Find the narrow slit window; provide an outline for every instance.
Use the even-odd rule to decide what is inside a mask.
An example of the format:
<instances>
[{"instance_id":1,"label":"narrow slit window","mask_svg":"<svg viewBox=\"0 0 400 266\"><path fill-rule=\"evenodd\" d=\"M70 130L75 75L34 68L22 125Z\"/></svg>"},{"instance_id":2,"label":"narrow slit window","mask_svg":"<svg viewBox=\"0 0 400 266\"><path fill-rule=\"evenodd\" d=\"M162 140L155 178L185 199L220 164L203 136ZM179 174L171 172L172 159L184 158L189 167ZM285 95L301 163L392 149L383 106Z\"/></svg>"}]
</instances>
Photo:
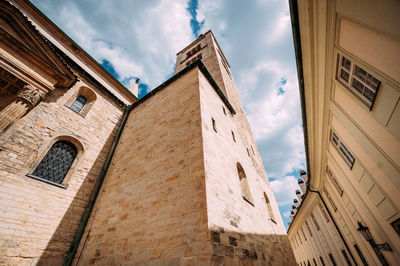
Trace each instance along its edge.
<instances>
[{"instance_id":1,"label":"narrow slit window","mask_svg":"<svg viewBox=\"0 0 400 266\"><path fill-rule=\"evenodd\" d=\"M215 119L213 117L212 120L212 126L214 131L217 132L216 123Z\"/></svg>"},{"instance_id":2,"label":"narrow slit window","mask_svg":"<svg viewBox=\"0 0 400 266\"><path fill-rule=\"evenodd\" d=\"M222 107L224 115L226 115L226 111L224 107Z\"/></svg>"},{"instance_id":3,"label":"narrow slit window","mask_svg":"<svg viewBox=\"0 0 400 266\"><path fill-rule=\"evenodd\" d=\"M250 153L248 148L246 148L248 156L249 157L250 157Z\"/></svg>"},{"instance_id":4,"label":"narrow slit window","mask_svg":"<svg viewBox=\"0 0 400 266\"><path fill-rule=\"evenodd\" d=\"M251 149L254 156L255 154L255 153L252 145L251 144Z\"/></svg>"},{"instance_id":5,"label":"narrow slit window","mask_svg":"<svg viewBox=\"0 0 400 266\"><path fill-rule=\"evenodd\" d=\"M236 143L235 135L233 131L231 131L233 141Z\"/></svg>"},{"instance_id":6,"label":"narrow slit window","mask_svg":"<svg viewBox=\"0 0 400 266\"><path fill-rule=\"evenodd\" d=\"M69 170L77 155L77 150L75 146L71 143L67 141L59 141L54 143L50 149L30 176L37 177L42 180L49 181L56 184L61 184L64 178Z\"/></svg>"},{"instance_id":7,"label":"narrow slit window","mask_svg":"<svg viewBox=\"0 0 400 266\"><path fill-rule=\"evenodd\" d=\"M253 200L251 195L250 190L247 179L246 175L242 166L240 163L237 163L237 170L240 182L242 195L243 199L247 202L253 206L254 206Z\"/></svg>"},{"instance_id":8,"label":"narrow slit window","mask_svg":"<svg viewBox=\"0 0 400 266\"><path fill-rule=\"evenodd\" d=\"M70 108L71 109L77 113L80 113L83 108L86 104L87 103L87 99L84 96L80 95L79 95L71 105Z\"/></svg>"}]
</instances>

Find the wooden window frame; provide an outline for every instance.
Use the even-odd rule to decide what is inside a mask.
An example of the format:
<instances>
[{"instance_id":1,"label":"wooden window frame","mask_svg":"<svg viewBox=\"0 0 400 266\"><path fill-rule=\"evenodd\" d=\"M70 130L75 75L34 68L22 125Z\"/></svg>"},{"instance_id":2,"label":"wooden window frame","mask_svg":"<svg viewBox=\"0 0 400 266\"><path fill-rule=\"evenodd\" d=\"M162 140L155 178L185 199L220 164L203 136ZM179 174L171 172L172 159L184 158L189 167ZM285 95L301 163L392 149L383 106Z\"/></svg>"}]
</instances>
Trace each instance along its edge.
<instances>
[{"instance_id":1,"label":"wooden window frame","mask_svg":"<svg viewBox=\"0 0 400 266\"><path fill-rule=\"evenodd\" d=\"M377 78L364 68L358 64L355 63L346 56L338 54L337 67L337 80L343 85L359 99L362 103L368 107L370 111L371 111L375 101L381 82ZM365 81L363 80L355 74L357 68L360 70L365 72ZM373 93L373 97L374 98L370 99L363 94L366 89ZM371 78L376 80L376 84L375 88L367 82L367 78ZM361 93L353 84L356 82L360 83L364 88ZM347 67L342 64L346 60L350 62L349 69L345 68ZM347 73L348 75L348 81L342 77L342 72Z\"/></svg>"}]
</instances>

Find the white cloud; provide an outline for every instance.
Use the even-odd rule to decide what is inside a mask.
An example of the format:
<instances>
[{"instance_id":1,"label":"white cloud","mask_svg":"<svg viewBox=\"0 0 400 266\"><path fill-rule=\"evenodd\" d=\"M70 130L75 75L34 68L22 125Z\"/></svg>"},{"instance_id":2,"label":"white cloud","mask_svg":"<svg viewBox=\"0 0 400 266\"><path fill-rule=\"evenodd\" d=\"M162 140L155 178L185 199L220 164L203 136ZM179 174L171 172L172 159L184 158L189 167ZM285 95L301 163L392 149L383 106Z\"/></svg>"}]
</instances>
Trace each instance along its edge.
<instances>
[{"instance_id":1,"label":"white cloud","mask_svg":"<svg viewBox=\"0 0 400 266\"><path fill-rule=\"evenodd\" d=\"M104 2L70 0L72 1L54 1L46 0L33 2L43 11L75 41L99 62L105 59L111 62L121 81L134 77L140 77L142 82L149 84L150 88L154 88L168 78L174 68L175 61L177 52L192 41L192 34L190 24L190 17L186 10L187 4L185 0L176 1L172 0L150 1L132 1Z\"/></svg>"},{"instance_id":2,"label":"white cloud","mask_svg":"<svg viewBox=\"0 0 400 266\"><path fill-rule=\"evenodd\" d=\"M275 180L270 182L272 190L273 191L277 201L278 205L282 206L283 205L293 204L293 199L296 198L295 195L295 190L300 188L299 187L297 181L297 179L293 176L287 176L281 179L277 180Z\"/></svg>"},{"instance_id":3,"label":"white cloud","mask_svg":"<svg viewBox=\"0 0 400 266\"><path fill-rule=\"evenodd\" d=\"M283 213L283 216L286 217L290 217L291 213L290 211L287 211Z\"/></svg>"},{"instance_id":4,"label":"white cloud","mask_svg":"<svg viewBox=\"0 0 400 266\"><path fill-rule=\"evenodd\" d=\"M196 20L205 22L202 31L212 30L230 64L235 80L268 175L276 180L271 182L280 204L290 204L297 183L291 173L297 169L305 169L305 164L298 87L288 5L288 1L274 0L242 1L216 0L199 0ZM99 61L106 59L110 61L122 80L134 76L138 77L152 89L164 81L173 71L176 58L176 53L192 41L193 36L190 24L190 16L187 11L188 4L187 0L112 1L80 0L33 0L36 5L91 55ZM285 92L278 95L279 86ZM282 78L287 79L286 84L282 84Z\"/></svg>"}]
</instances>

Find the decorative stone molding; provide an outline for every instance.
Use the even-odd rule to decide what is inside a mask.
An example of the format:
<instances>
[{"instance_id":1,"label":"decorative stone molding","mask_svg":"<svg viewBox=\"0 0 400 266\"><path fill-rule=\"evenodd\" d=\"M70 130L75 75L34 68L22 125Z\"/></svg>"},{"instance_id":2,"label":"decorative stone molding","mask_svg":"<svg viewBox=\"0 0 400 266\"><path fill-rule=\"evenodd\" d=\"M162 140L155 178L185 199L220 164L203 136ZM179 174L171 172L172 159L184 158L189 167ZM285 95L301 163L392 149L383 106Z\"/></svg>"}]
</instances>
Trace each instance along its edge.
<instances>
[{"instance_id":1,"label":"decorative stone molding","mask_svg":"<svg viewBox=\"0 0 400 266\"><path fill-rule=\"evenodd\" d=\"M41 92L36 88L29 84L23 87L23 91L22 89L17 95L18 99L22 100L23 101L30 107L30 109L34 108L44 97L44 94Z\"/></svg>"}]
</instances>

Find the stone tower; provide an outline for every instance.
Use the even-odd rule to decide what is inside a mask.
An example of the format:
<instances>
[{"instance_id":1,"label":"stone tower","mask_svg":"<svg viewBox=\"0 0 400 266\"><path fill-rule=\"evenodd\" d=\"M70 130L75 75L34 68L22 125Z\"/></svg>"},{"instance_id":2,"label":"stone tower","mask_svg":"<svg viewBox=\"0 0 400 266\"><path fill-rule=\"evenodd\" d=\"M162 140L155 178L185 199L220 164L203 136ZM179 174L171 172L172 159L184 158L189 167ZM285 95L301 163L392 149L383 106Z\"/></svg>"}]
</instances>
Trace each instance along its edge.
<instances>
[{"instance_id":1,"label":"stone tower","mask_svg":"<svg viewBox=\"0 0 400 266\"><path fill-rule=\"evenodd\" d=\"M93 263L99 264L140 263L147 265L269 265L295 265L294 257L266 174L237 92L228 63L210 30L178 53L175 75L133 105L116 151L77 252L74 263L81 265Z\"/></svg>"}]
</instances>

